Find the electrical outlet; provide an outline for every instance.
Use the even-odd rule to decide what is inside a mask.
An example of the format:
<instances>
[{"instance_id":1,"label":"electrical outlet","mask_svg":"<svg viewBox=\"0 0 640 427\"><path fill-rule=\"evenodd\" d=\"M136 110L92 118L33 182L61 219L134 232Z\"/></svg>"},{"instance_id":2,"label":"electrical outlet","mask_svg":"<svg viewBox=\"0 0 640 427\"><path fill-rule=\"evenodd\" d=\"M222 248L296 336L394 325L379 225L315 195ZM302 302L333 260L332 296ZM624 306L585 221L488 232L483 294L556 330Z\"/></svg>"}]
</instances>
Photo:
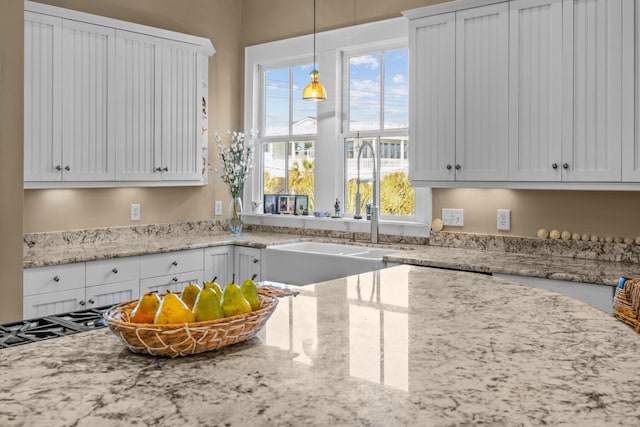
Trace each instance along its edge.
<instances>
[{"instance_id":1,"label":"electrical outlet","mask_svg":"<svg viewBox=\"0 0 640 427\"><path fill-rule=\"evenodd\" d=\"M222 215L222 203L220 200L216 200L214 203L214 215L218 216Z\"/></svg>"},{"instance_id":2,"label":"electrical outlet","mask_svg":"<svg viewBox=\"0 0 640 427\"><path fill-rule=\"evenodd\" d=\"M457 226L462 227L464 224L464 209L448 209L442 208L442 217L443 225L448 226Z\"/></svg>"},{"instance_id":3,"label":"electrical outlet","mask_svg":"<svg viewBox=\"0 0 640 427\"><path fill-rule=\"evenodd\" d=\"M498 230L509 231L510 229L510 210L508 209L498 209L497 212L497 228Z\"/></svg>"},{"instance_id":4,"label":"electrical outlet","mask_svg":"<svg viewBox=\"0 0 640 427\"><path fill-rule=\"evenodd\" d=\"M131 209L130 213L131 217L131 221L140 221L141 217L141 209L140 204L131 204Z\"/></svg>"}]
</instances>

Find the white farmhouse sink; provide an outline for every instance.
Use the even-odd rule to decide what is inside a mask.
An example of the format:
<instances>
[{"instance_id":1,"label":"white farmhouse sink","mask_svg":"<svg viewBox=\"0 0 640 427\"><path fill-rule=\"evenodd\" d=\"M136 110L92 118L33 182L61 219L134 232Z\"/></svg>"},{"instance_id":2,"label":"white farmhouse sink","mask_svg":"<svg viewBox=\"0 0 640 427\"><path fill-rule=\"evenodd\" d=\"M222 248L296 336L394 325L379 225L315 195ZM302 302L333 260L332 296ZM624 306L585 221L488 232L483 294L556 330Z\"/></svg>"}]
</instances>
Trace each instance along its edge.
<instances>
[{"instance_id":1,"label":"white farmhouse sink","mask_svg":"<svg viewBox=\"0 0 640 427\"><path fill-rule=\"evenodd\" d=\"M265 280L297 285L305 285L375 270L385 268L386 264L382 256L399 251L395 249L386 249L328 243L312 242L301 242L268 247L264 250L264 260L263 264L266 268Z\"/></svg>"}]
</instances>

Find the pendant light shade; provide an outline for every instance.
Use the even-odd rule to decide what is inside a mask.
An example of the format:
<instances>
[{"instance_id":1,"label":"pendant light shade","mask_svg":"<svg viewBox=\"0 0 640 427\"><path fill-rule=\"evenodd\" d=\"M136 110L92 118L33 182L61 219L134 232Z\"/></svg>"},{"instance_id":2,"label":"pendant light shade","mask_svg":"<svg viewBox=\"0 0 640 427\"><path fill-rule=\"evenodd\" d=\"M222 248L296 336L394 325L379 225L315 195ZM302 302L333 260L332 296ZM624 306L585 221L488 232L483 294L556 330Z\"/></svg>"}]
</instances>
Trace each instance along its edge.
<instances>
[{"instance_id":1,"label":"pendant light shade","mask_svg":"<svg viewBox=\"0 0 640 427\"><path fill-rule=\"evenodd\" d=\"M314 0L314 11L313 15L314 19L313 38L314 58L314 69L311 71L310 76L311 81L305 88L303 92L303 100L312 101L324 101L327 99L326 92L325 88L318 82L319 73L316 66L316 0Z\"/></svg>"}]
</instances>

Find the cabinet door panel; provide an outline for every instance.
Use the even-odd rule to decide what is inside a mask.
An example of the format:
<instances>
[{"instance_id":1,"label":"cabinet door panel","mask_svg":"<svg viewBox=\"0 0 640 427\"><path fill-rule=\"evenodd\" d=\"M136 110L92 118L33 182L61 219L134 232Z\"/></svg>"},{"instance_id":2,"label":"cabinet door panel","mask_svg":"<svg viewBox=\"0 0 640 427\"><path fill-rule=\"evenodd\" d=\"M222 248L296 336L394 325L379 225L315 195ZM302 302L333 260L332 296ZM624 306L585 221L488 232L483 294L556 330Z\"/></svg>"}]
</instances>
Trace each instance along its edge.
<instances>
[{"instance_id":1,"label":"cabinet door panel","mask_svg":"<svg viewBox=\"0 0 640 427\"><path fill-rule=\"evenodd\" d=\"M116 131L117 135L117 163L116 180L144 180L149 181L160 180L162 175L158 169L162 165L161 149L161 115L160 45L159 39L123 31L116 31L116 63L117 101L118 106Z\"/></svg>"},{"instance_id":2,"label":"cabinet door panel","mask_svg":"<svg viewBox=\"0 0 640 427\"><path fill-rule=\"evenodd\" d=\"M140 281L140 296L147 292L156 291L160 294L164 294L168 291L175 292L182 291L185 286L191 283L202 285L203 277L203 270L178 274L144 279Z\"/></svg>"},{"instance_id":3,"label":"cabinet door panel","mask_svg":"<svg viewBox=\"0 0 640 427\"><path fill-rule=\"evenodd\" d=\"M510 64L510 79L509 96L510 128L509 166L511 179L529 181L533 180L556 181L561 179L562 149L562 0L517 0L510 3L510 48L509 52Z\"/></svg>"},{"instance_id":4,"label":"cabinet door panel","mask_svg":"<svg viewBox=\"0 0 640 427\"><path fill-rule=\"evenodd\" d=\"M232 278L234 261L234 248L231 246L224 246L222 247L206 248L204 251L204 279L208 281L212 280L216 275L217 277L216 282L223 286L230 282Z\"/></svg>"},{"instance_id":5,"label":"cabinet door panel","mask_svg":"<svg viewBox=\"0 0 640 427\"><path fill-rule=\"evenodd\" d=\"M61 42L62 20L51 16L25 12L24 43L24 181L60 181L62 176L61 141L61 87L60 83L61 73Z\"/></svg>"},{"instance_id":6,"label":"cabinet door panel","mask_svg":"<svg viewBox=\"0 0 640 427\"><path fill-rule=\"evenodd\" d=\"M640 182L640 48L640 7L635 0L624 0L623 5L623 82L623 92L622 123L623 129L622 180L629 182Z\"/></svg>"},{"instance_id":7,"label":"cabinet door panel","mask_svg":"<svg viewBox=\"0 0 640 427\"><path fill-rule=\"evenodd\" d=\"M162 179L173 180L196 180L200 178L201 155L200 124L199 117L201 102L198 96L199 88L197 52L183 43L165 42L162 53L162 80L163 84L162 101Z\"/></svg>"},{"instance_id":8,"label":"cabinet door panel","mask_svg":"<svg viewBox=\"0 0 640 427\"><path fill-rule=\"evenodd\" d=\"M412 125L410 129L413 152L410 157L410 179L421 180L453 180L455 176L455 109L455 13L449 13L432 17L422 18L411 23L410 34L411 67L410 72L413 89L410 93L411 105L415 107L412 112Z\"/></svg>"},{"instance_id":9,"label":"cabinet door panel","mask_svg":"<svg viewBox=\"0 0 640 427\"><path fill-rule=\"evenodd\" d=\"M135 256L109 259L104 260L92 261L86 263L86 286L102 285L110 283L121 282L132 280L138 280L139 276L139 257Z\"/></svg>"},{"instance_id":10,"label":"cabinet door panel","mask_svg":"<svg viewBox=\"0 0 640 427\"><path fill-rule=\"evenodd\" d=\"M465 10L456 13L456 162L461 167L456 173L457 180L506 180L508 176L508 24L508 2Z\"/></svg>"},{"instance_id":11,"label":"cabinet door panel","mask_svg":"<svg viewBox=\"0 0 640 427\"><path fill-rule=\"evenodd\" d=\"M133 280L131 281L114 283L105 285L91 286L86 288L86 308L99 307L107 305L111 305L134 300L139 298L139 280Z\"/></svg>"},{"instance_id":12,"label":"cabinet door panel","mask_svg":"<svg viewBox=\"0 0 640 427\"><path fill-rule=\"evenodd\" d=\"M564 0L563 26L564 36L565 79L564 90L565 125L563 147L563 162L568 165L563 171L565 181L621 181L621 134L622 124L621 117L622 83L622 0Z\"/></svg>"},{"instance_id":13,"label":"cabinet door panel","mask_svg":"<svg viewBox=\"0 0 640 427\"><path fill-rule=\"evenodd\" d=\"M109 28L72 21L63 20L63 78L62 82L63 92L62 130L63 140L62 150L63 168L63 180L76 181L99 181L115 179L114 162L114 95L115 91L114 84L115 31Z\"/></svg>"},{"instance_id":14,"label":"cabinet door panel","mask_svg":"<svg viewBox=\"0 0 640 427\"><path fill-rule=\"evenodd\" d=\"M80 288L84 289L85 283L85 263L77 263L33 268L23 269L23 294L24 296L48 293Z\"/></svg>"},{"instance_id":15,"label":"cabinet door panel","mask_svg":"<svg viewBox=\"0 0 640 427\"><path fill-rule=\"evenodd\" d=\"M240 284L244 281L252 277L253 274L257 274L256 281L262 280L261 269L261 252L259 248L235 247L234 264L236 284Z\"/></svg>"},{"instance_id":16,"label":"cabinet door panel","mask_svg":"<svg viewBox=\"0 0 640 427\"><path fill-rule=\"evenodd\" d=\"M23 319L30 319L73 311L84 308L80 303L84 302L85 290L84 288L35 295L23 297Z\"/></svg>"}]
</instances>

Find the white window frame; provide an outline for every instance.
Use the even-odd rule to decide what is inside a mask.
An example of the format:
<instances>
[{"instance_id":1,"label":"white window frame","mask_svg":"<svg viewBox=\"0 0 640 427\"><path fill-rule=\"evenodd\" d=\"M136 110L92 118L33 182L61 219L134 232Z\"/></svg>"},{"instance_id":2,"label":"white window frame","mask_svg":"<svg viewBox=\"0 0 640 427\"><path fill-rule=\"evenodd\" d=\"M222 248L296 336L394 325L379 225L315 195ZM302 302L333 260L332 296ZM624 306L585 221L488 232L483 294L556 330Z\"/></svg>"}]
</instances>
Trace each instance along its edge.
<instances>
[{"instance_id":1,"label":"white window frame","mask_svg":"<svg viewBox=\"0 0 640 427\"><path fill-rule=\"evenodd\" d=\"M314 146L315 156L315 210L332 213L336 197L344 204L344 135L342 130L346 112L342 89L344 85L343 62L344 52L362 48L371 51L380 46L408 46L408 25L405 18L395 18L320 33L316 33L316 61L320 76L319 80L327 90L328 101L318 103L317 116L317 133ZM245 131L262 128L263 85L261 81L263 75L262 70L306 63L313 61L313 34L246 47L245 52L245 84L244 127ZM370 226L369 221L347 218L331 220L283 215L244 214L244 219L247 224L275 225L358 232L367 232ZM431 217L431 189L415 187L415 216L408 220L399 220L393 216L380 220L380 233L397 235L428 236ZM262 200L261 151L257 148L252 176L245 187L244 199L254 201Z\"/></svg>"}]
</instances>

